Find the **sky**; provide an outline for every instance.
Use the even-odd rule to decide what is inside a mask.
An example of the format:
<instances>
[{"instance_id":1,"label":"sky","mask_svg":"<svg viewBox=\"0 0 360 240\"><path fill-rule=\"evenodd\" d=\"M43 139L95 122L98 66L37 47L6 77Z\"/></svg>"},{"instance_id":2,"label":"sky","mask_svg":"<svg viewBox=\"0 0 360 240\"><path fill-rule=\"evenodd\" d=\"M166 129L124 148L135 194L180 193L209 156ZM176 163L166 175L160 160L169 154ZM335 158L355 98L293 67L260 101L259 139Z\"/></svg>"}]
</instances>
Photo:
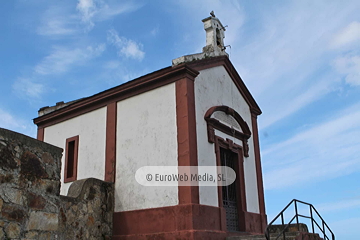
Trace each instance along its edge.
<instances>
[{"instance_id":1,"label":"sky","mask_svg":"<svg viewBox=\"0 0 360 240\"><path fill-rule=\"evenodd\" d=\"M31 120L37 116L39 108L92 95L143 75L171 65L171 60L181 56L200 52L205 44L205 34L202 21L213 10L223 24L227 26L224 41L231 61L261 108L263 113L258 118L267 215L269 222L294 198L313 204L334 232L337 240L358 239L358 227L360 223L360 38L360 1L304 0L298 1L246 1L194 0L160 1L65 0L59 1L37 0L14 0L0 2L0 127L36 137L36 127Z\"/></svg>"}]
</instances>

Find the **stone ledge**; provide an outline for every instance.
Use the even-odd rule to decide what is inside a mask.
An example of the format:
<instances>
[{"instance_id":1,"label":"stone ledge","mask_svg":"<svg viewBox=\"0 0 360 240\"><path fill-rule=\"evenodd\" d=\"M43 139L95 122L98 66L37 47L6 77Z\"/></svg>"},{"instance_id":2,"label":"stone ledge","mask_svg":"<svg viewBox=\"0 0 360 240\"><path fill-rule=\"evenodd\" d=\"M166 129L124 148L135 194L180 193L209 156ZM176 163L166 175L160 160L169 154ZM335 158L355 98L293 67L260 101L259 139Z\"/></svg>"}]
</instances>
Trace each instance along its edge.
<instances>
[{"instance_id":1,"label":"stone ledge","mask_svg":"<svg viewBox=\"0 0 360 240\"><path fill-rule=\"evenodd\" d=\"M18 133L7 129L1 128L0 129L0 142L6 141L10 141L9 140L18 142L25 146L32 148L38 148L42 150L40 151L52 153L54 156L62 155L63 149L44 142L38 140L23 134Z\"/></svg>"}]
</instances>

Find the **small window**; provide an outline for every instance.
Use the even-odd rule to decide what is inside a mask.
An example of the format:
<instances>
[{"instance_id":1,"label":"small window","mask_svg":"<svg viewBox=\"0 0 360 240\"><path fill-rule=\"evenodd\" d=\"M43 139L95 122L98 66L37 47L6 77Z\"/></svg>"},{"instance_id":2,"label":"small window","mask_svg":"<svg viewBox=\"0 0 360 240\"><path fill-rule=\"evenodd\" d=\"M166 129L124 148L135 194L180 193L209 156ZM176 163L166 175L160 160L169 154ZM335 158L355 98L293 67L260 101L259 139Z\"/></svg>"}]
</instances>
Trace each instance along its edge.
<instances>
[{"instance_id":1,"label":"small window","mask_svg":"<svg viewBox=\"0 0 360 240\"><path fill-rule=\"evenodd\" d=\"M65 163L64 172L64 183L69 182L77 180L77 172L78 152L78 148L79 136L77 136L70 138L66 139Z\"/></svg>"}]
</instances>

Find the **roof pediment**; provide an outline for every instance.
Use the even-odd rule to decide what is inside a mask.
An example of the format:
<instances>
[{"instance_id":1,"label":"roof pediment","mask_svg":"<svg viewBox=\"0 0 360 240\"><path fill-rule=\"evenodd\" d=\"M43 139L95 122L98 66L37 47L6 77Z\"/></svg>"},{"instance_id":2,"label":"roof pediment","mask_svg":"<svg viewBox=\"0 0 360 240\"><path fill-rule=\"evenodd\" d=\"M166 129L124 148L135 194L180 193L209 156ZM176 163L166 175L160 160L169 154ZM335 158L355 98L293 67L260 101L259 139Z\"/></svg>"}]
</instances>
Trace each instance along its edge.
<instances>
[{"instance_id":1,"label":"roof pediment","mask_svg":"<svg viewBox=\"0 0 360 240\"><path fill-rule=\"evenodd\" d=\"M236 86L242 96L245 100L249 106L252 114L259 115L263 112L261 110L260 108L253 97L243 81L233 65L227 56L220 56L218 57L214 57L188 63L187 64L189 67L197 71L202 71L200 70L208 69L213 67L222 66L224 67Z\"/></svg>"}]
</instances>

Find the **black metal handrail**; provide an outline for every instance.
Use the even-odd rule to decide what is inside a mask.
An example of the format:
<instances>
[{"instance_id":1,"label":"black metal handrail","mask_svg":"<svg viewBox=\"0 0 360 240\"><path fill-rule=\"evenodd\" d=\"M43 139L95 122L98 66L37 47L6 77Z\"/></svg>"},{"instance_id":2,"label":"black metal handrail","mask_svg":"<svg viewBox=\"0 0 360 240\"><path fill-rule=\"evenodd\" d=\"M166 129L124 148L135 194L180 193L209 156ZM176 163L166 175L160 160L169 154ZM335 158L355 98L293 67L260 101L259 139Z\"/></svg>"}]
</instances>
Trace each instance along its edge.
<instances>
[{"instance_id":1,"label":"black metal handrail","mask_svg":"<svg viewBox=\"0 0 360 240\"><path fill-rule=\"evenodd\" d=\"M268 224L268 225L265 231L265 236L267 240L270 240L270 232L269 230L273 223L280 217L281 217L281 225L283 228L281 232L276 236L276 240L277 239L282 235L284 240L286 235L285 234L286 230L287 230L292 222L296 219L296 223L297 225L298 231L300 231L299 218L300 217L306 218L311 220L312 232L313 233L315 233L314 223L321 232L323 236L322 236L324 240L330 240L330 239L326 234L326 230L328 230L331 234L331 240L335 240L335 236L334 234L326 223L312 204L307 203L299 200L293 199L269 224ZM284 213L294 202L295 214L291 219L285 226L284 219ZM310 216L308 216L302 215L298 213L298 204L296 203L301 203L301 204L309 206L310 210ZM320 218L321 222L321 226L317 223L313 216L313 211Z\"/></svg>"}]
</instances>

